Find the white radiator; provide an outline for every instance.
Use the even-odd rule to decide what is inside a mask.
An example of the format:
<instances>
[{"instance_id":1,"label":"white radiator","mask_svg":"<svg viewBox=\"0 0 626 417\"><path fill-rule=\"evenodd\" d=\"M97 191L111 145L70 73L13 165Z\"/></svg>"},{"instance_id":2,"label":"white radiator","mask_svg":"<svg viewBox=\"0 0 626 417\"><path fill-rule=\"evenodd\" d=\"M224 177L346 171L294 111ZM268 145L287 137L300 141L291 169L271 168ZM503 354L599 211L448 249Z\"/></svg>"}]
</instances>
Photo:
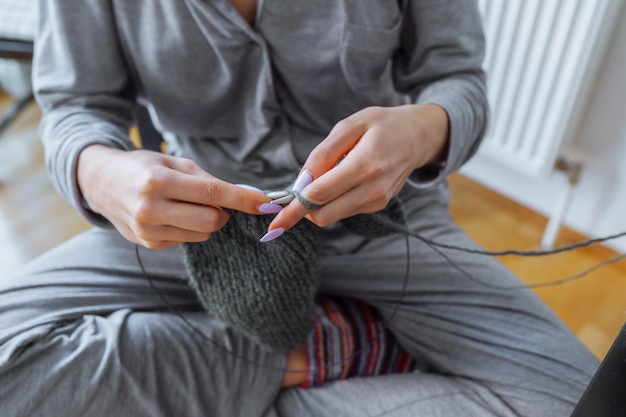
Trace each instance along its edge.
<instances>
[{"instance_id":1,"label":"white radiator","mask_svg":"<svg viewBox=\"0 0 626 417\"><path fill-rule=\"evenodd\" d=\"M479 152L481 160L494 161L533 177L543 177L552 170L562 143L575 127L576 119L584 104L585 95L606 45L622 0L479 0L479 7L483 16L487 45L485 64L488 78L489 98L492 108L491 125Z\"/></svg>"}]
</instances>

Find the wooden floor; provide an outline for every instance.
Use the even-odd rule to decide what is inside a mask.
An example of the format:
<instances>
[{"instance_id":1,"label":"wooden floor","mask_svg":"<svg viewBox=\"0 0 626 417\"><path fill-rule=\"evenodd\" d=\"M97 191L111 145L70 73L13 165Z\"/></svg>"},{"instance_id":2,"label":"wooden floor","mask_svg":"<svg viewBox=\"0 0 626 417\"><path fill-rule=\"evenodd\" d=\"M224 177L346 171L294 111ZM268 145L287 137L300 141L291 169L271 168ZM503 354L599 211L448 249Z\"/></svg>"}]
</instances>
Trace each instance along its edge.
<instances>
[{"instance_id":1,"label":"wooden floor","mask_svg":"<svg viewBox=\"0 0 626 417\"><path fill-rule=\"evenodd\" d=\"M29 260L70 237L88 228L88 224L59 197L48 181L43 162L43 152L37 138L36 127L40 114L36 106L32 104L4 136L0 138L0 240L0 279L8 276ZM604 356L624 321L626 308L626 263L606 267L582 279L563 285L537 289L537 293L600 359ZM511 248L528 249L537 248L546 222L545 218L459 175L451 177L452 202L451 211L455 221L465 229L469 235L485 248L495 250ZM547 258L503 258L502 262L525 282L531 284L572 275L615 254L601 245ZM559 236L557 245L572 243L585 238L569 230L563 230ZM7 105L7 98L0 96L0 110Z\"/></svg>"},{"instance_id":2,"label":"wooden floor","mask_svg":"<svg viewBox=\"0 0 626 417\"><path fill-rule=\"evenodd\" d=\"M620 262L600 269L580 279L565 284L534 289L535 293L563 320L594 353L599 358L603 358L624 323L626 311L626 262ZM517 249L540 249L540 242L547 220L542 216L460 175L455 175L450 178L452 196L451 213L457 224L464 228L469 235L482 246L490 250ZM527 284L535 284L572 276L618 254L604 246L596 245L574 251L542 258L501 257L500 261ZM588 238L567 228L562 228L554 247L567 245L582 241Z\"/></svg>"},{"instance_id":3,"label":"wooden floor","mask_svg":"<svg viewBox=\"0 0 626 417\"><path fill-rule=\"evenodd\" d=\"M0 139L0 279L8 277L24 263L72 236L89 228L88 224L66 203L61 199L49 182L43 162L43 151L38 139L37 128L40 112L35 104L31 103ZM8 103L8 98L0 96L0 113Z\"/></svg>"}]
</instances>

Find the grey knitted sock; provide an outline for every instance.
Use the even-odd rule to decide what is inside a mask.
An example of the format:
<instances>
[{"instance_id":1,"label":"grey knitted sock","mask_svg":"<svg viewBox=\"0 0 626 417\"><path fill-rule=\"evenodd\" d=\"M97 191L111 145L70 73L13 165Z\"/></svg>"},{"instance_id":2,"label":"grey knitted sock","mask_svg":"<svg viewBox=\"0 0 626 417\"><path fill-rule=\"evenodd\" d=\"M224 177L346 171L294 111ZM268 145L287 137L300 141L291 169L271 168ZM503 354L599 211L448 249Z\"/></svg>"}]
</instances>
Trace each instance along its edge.
<instances>
[{"instance_id":1,"label":"grey knitted sock","mask_svg":"<svg viewBox=\"0 0 626 417\"><path fill-rule=\"evenodd\" d=\"M305 343L307 336L311 329L315 296L318 289L318 271L319 229L309 221L302 221L278 239L270 243L259 243L259 236L263 235L272 220L272 216L253 216L233 211L230 221L207 241L200 243L186 243L182 246L192 286L207 311L245 334L254 341L273 350L287 352Z\"/></svg>"}]
</instances>

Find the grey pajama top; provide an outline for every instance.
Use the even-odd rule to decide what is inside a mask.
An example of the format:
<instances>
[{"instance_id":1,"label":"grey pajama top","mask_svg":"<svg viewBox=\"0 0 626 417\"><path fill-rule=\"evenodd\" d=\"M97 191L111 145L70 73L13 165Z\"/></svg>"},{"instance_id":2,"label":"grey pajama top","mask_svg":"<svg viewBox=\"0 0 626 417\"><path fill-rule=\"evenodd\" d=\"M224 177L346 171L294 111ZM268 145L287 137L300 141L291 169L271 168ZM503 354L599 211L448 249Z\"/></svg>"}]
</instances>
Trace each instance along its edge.
<instances>
[{"instance_id":1,"label":"grey pajama top","mask_svg":"<svg viewBox=\"0 0 626 417\"><path fill-rule=\"evenodd\" d=\"M293 180L301 164L338 121L368 106L393 106L408 103L435 103L446 109L450 119L450 144L445 168L433 174L431 170L417 170L409 180L411 192L418 193L461 166L475 151L485 128L488 109L482 65L484 41L479 14L474 0L260 0L254 29L249 26L227 0L95 0L73 1L43 0L41 6L39 34L36 43L34 81L36 96L43 110L41 130L50 177L62 195L93 223L107 227L108 222L84 206L75 175L78 154L87 145L98 143L122 149L134 149L128 135L137 100L149 107L155 123L169 142L169 153L194 159L210 173L224 180L267 188L283 186Z\"/></svg>"}]
</instances>

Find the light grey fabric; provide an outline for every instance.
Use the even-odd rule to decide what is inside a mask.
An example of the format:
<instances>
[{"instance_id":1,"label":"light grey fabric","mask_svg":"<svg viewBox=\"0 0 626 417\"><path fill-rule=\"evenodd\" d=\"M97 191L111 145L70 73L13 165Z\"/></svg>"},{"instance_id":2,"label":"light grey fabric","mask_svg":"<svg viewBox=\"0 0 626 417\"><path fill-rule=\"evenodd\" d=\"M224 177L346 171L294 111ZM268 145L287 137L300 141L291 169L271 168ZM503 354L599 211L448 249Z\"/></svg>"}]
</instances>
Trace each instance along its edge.
<instances>
[{"instance_id":1,"label":"light grey fabric","mask_svg":"<svg viewBox=\"0 0 626 417\"><path fill-rule=\"evenodd\" d=\"M409 258L402 235L367 240L338 225L324 230L319 275L322 293L361 298L380 312L404 348L421 363L424 373L344 381L313 388L278 391L285 356L262 350L220 322L203 315L189 287L180 250L141 251L143 261L162 293L218 344L208 343L169 310L141 274L132 246L111 229L93 229L41 257L0 290L0 396L3 417L31 415L62 416L405 416L567 416L597 366L597 361L530 291L502 292L467 279L424 244L411 238ZM451 136L446 168L432 176L417 171L401 194L410 227L430 238L474 247L447 215L448 195L441 179L472 155L485 128L487 109L481 65L484 46L475 2L464 0L387 0L261 1L255 32L247 26L226 0L94 1L74 2L41 0L42 24L36 54L35 85L44 113L41 130L51 177L63 196L95 224L109 225L85 208L76 185L75 166L79 150L93 142L132 150L127 134L137 97L149 105L175 154L195 159L212 173L227 180L268 188L289 183L308 154L337 121L364 107L413 102L442 104L450 116ZM458 253L448 254L480 280L505 285L519 282L494 260ZM408 258L410 268L406 294L402 294ZM236 356L224 353L219 346L227 346Z\"/></svg>"},{"instance_id":2,"label":"light grey fabric","mask_svg":"<svg viewBox=\"0 0 626 417\"><path fill-rule=\"evenodd\" d=\"M194 159L214 175L230 182L251 184L263 189L272 189L289 184L313 147L321 141L338 121L367 106L391 106L411 102L441 104L449 114L451 126L450 150L445 168L437 178L457 169L475 151L486 123L487 104L484 75L481 66L485 47L476 2L465 0L416 1L362 0L285 1L267 0L260 2L255 31L246 24L227 0L101 1L75 3L47 0L41 2L41 26L36 48L34 82L37 98L44 111L41 132L51 177L62 195L94 223L106 226L106 221L85 209L76 184L75 169L78 152L89 143L102 143L124 149L133 149L127 135L136 96L148 105L169 142L172 153ZM431 175L424 178L418 171L412 178L414 185L427 186L437 179Z\"/></svg>"},{"instance_id":3,"label":"light grey fabric","mask_svg":"<svg viewBox=\"0 0 626 417\"><path fill-rule=\"evenodd\" d=\"M400 235L371 240L344 233L342 225L324 230L320 277L322 293L359 298L374 306L387 321L395 336L426 370L415 374L353 379L309 389L277 390L285 357L259 348L219 322L203 315L185 280L185 268L179 247L161 251L141 250L141 259L162 294L200 329L247 361L238 360L197 335L170 311L141 274L132 245L110 229L94 229L66 243L31 264L27 270L0 290L0 395L3 417L32 415L61 416L297 416L494 416L557 417L568 416L598 364L595 358L530 291L500 291L469 281L418 240L411 239L410 276L406 293L402 296L406 264L405 240ZM411 229L443 242L474 246L445 214L445 193L438 199L431 194L410 213ZM448 251L453 259L484 282L516 286L519 282L494 261ZM399 311L391 317L400 300Z\"/></svg>"}]
</instances>

